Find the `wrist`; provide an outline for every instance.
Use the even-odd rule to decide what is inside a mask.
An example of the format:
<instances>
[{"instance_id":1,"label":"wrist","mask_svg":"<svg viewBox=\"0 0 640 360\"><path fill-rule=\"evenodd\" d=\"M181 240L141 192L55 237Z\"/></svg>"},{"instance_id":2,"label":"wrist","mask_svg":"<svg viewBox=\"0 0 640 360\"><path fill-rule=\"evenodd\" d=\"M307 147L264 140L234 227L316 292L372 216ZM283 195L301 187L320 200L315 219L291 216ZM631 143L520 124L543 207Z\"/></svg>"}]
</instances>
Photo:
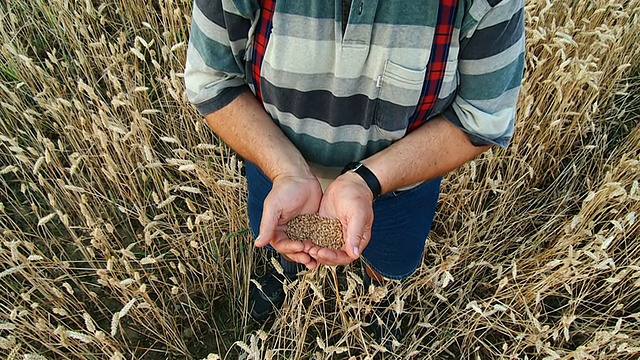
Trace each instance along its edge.
<instances>
[{"instance_id":1,"label":"wrist","mask_svg":"<svg viewBox=\"0 0 640 360\"><path fill-rule=\"evenodd\" d=\"M305 159L301 156L293 158L289 156L281 156L278 160L272 163L271 170L269 173L265 172L273 183L276 179L286 178L313 179L317 179L315 175L314 175ZM283 162L282 159L286 159L286 162Z\"/></svg>"},{"instance_id":2,"label":"wrist","mask_svg":"<svg viewBox=\"0 0 640 360\"><path fill-rule=\"evenodd\" d=\"M362 177L355 173L350 171L349 171L341 175L340 175L338 179L348 182L357 186L357 188L361 189L361 193L372 203L376 200L375 199L372 192Z\"/></svg>"},{"instance_id":3,"label":"wrist","mask_svg":"<svg viewBox=\"0 0 640 360\"><path fill-rule=\"evenodd\" d=\"M356 177L360 179L361 184L365 185L370 191L373 200L380 196L382 189L379 181L375 174L366 166L360 162L353 162L346 165L340 174L351 174Z\"/></svg>"}]
</instances>

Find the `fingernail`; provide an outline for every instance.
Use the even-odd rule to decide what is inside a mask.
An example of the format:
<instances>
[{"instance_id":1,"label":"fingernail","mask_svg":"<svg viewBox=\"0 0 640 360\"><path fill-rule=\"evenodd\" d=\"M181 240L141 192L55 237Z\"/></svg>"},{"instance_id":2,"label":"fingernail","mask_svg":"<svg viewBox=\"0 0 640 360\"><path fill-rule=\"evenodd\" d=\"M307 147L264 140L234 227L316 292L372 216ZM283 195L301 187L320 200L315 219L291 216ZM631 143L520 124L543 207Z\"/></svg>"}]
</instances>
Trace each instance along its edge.
<instances>
[{"instance_id":1,"label":"fingernail","mask_svg":"<svg viewBox=\"0 0 640 360\"><path fill-rule=\"evenodd\" d=\"M258 244L258 243L260 239L260 235L258 235L255 240L254 243L254 245Z\"/></svg>"},{"instance_id":2,"label":"fingernail","mask_svg":"<svg viewBox=\"0 0 640 360\"><path fill-rule=\"evenodd\" d=\"M357 246L353 248L353 251L356 256L360 256L358 247Z\"/></svg>"}]
</instances>

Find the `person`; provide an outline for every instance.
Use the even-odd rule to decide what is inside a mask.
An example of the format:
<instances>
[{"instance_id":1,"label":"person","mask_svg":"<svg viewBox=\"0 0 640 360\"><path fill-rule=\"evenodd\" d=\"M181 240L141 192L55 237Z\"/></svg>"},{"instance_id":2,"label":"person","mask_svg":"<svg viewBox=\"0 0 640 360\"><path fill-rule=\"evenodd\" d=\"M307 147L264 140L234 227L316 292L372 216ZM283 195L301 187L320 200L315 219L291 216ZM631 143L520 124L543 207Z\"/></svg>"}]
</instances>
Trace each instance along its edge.
<instances>
[{"instance_id":1,"label":"person","mask_svg":"<svg viewBox=\"0 0 640 360\"><path fill-rule=\"evenodd\" d=\"M441 177L495 145L506 148L514 132L516 108L524 66L524 0L320 0L305 1L263 0L195 0L184 76L188 97L218 137L246 160L249 223L257 247L269 246L279 253L285 276L293 279L302 266L312 270L320 264L347 265L361 258L366 267L366 281L379 284L387 279L406 279L419 267L436 208ZM297 215L316 213L342 222L345 245L336 251L286 238L286 223ZM272 271L258 280L262 287L251 290L252 317L263 321L283 303L282 278ZM397 339L401 335L385 326Z\"/></svg>"}]
</instances>

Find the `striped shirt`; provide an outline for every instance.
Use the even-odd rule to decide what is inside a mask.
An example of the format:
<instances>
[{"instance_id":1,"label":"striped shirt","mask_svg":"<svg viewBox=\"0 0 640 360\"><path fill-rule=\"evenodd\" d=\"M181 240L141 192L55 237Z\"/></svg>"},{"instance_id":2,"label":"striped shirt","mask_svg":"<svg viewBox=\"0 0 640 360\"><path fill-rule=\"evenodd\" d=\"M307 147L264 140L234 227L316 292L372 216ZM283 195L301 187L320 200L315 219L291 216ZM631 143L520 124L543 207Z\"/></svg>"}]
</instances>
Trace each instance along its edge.
<instances>
[{"instance_id":1,"label":"striped shirt","mask_svg":"<svg viewBox=\"0 0 640 360\"><path fill-rule=\"evenodd\" d=\"M267 46L260 64L259 93L266 111L312 165L330 169L340 168L349 162L363 159L385 148L408 133L410 122L420 99L433 42L439 7L439 1L395 0L353 0L347 19L343 19L343 0L310 1L294 0L277 0L275 4ZM524 67L524 0L459 0L453 18L453 29L440 87L429 117L440 114L464 131L475 145L493 144L506 147L513 133L517 103ZM248 88L256 94L252 75L254 39L261 10L256 0L195 0L185 74L187 97L203 116L222 108Z\"/></svg>"}]
</instances>

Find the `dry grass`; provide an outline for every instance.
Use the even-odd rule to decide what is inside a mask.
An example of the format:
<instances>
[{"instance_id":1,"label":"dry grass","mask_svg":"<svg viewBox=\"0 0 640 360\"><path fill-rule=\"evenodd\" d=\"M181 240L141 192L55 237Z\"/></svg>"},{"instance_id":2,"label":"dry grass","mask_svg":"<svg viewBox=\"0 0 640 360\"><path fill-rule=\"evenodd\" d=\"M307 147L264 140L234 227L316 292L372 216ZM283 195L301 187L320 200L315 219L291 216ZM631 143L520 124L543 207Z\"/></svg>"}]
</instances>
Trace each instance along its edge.
<instances>
[{"instance_id":1,"label":"dry grass","mask_svg":"<svg viewBox=\"0 0 640 360\"><path fill-rule=\"evenodd\" d=\"M361 295L362 281L353 267L334 269L322 268L289 285L287 304L279 317L259 330L246 315L249 275L261 261L246 231L245 186L237 159L217 141L184 99L181 77L188 34L190 1L162 1L151 3L116 0L112 2L26 1L10 0L0 5L0 227L0 357L12 359L61 358L245 358L378 358L382 351L361 330L363 316L386 291L396 291L395 309L405 314L405 342L387 356L402 358L465 358L628 359L640 357L640 184L640 79L629 77L639 71L640 2L527 2L528 58L517 135L510 150L490 152L445 178L439 213L425 255L424 264L408 282Z\"/></svg>"}]
</instances>

